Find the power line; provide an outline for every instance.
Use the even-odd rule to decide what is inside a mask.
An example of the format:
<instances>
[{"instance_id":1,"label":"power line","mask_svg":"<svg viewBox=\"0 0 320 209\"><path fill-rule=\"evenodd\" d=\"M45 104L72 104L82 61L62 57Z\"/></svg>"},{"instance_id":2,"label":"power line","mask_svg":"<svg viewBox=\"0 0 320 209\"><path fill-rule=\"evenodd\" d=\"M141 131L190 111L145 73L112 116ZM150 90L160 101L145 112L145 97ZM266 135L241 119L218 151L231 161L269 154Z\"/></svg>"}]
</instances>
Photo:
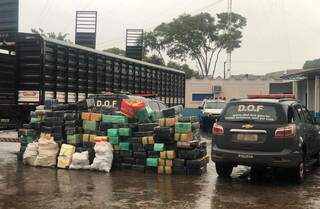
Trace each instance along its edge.
<instances>
[{"instance_id":1,"label":"power line","mask_svg":"<svg viewBox=\"0 0 320 209\"><path fill-rule=\"evenodd\" d=\"M226 0L218 0L205 6L190 13L192 14L193 13L197 13L208 9L213 7L214 6L218 5L219 4L224 1Z\"/></svg>"},{"instance_id":2,"label":"power line","mask_svg":"<svg viewBox=\"0 0 320 209\"><path fill-rule=\"evenodd\" d=\"M49 8L50 3L49 1L51 0L46 0L44 8L42 11L42 12L39 16L40 24L38 25L42 25L42 24L44 20L47 16L48 12L47 12L50 7Z\"/></svg>"}]
</instances>

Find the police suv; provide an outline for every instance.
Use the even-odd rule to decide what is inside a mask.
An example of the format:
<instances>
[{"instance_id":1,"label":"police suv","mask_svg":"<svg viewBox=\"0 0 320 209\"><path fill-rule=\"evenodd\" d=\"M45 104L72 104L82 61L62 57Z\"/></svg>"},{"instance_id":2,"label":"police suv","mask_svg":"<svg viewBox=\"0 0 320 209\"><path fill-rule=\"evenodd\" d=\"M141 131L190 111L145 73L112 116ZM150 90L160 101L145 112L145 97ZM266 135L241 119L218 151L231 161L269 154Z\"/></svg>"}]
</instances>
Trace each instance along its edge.
<instances>
[{"instance_id":1,"label":"police suv","mask_svg":"<svg viewBox=\"0 0 320 209\"><path fill-rule=\"evenodd\" d=\"M320 140L319 135L319 127L315 124L314 119L307 109L294 99L265 99L257 97L253 99L244 99L234 100L228 103L217 122L214 125L212 129L213 136L212 145L212 159L216 165L216 170L219 176L226 177L230 176L234 167L241 165L251 166L253 171L257 168L266 167L283 168L287 169L296 182L301 183L305 176L305 166L319 163Z\"/></svg>"}]
</instances>

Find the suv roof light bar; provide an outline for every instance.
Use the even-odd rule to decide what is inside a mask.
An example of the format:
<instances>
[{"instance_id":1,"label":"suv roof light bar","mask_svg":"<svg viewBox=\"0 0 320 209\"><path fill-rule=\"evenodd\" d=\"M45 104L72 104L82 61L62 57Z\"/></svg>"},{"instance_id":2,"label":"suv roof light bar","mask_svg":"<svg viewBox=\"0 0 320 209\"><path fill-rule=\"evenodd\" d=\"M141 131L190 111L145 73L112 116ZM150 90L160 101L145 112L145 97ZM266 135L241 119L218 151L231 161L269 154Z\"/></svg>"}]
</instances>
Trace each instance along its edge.
<instances>
[{"instance_id":1,"label":"suv roof light bar","mask_svg":"<svg viewBox=\"0 0 320 209\"><path fill-rule=\"evenodd\" d=\"M293 94L250 94L252 95L248 95L248 99L295 99L295 95Z\"/></svg>"}]
</instances>

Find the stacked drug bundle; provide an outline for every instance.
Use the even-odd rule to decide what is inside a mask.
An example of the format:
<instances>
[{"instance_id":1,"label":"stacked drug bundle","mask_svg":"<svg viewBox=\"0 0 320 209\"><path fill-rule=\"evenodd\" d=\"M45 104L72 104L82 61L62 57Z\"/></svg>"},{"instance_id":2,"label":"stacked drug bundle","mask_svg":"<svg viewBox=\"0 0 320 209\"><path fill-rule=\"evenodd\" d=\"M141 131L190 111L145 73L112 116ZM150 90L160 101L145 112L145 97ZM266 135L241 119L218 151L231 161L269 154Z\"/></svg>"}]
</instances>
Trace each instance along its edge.
<instances>
[{"instance_id":1,"label":"stacked drug bundle","mask_svg":"<svg viewBox=\"0 0 320 209\"><path fill-rule=\"evenodd\" d=\"M186 117L184 118L182 117L178 119L179 122L175 124L175 141L177 141L177 156L178 158L173 161L173 172L177 174L200 175L206 172L206 168L209 161L206 150L207 146L205 142L200 142L200 132L199 134L200 125L198 121L197 121L195 117Z\"/></svg>"}]
</instances>

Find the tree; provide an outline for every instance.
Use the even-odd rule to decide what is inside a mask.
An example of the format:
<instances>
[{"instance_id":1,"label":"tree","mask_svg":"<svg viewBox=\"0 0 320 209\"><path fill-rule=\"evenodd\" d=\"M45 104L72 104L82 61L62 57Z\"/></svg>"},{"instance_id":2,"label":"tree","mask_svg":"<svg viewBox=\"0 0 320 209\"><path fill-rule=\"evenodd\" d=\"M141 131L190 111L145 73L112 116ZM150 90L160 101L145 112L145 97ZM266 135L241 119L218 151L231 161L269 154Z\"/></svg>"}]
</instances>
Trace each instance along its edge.
<instances>
[{"instance_id":1,"label":"tree","mask_svg":"<svg viewBox=\"0 0 320 209\"><path fill-rule=\"evenodd\" d=\"M320 59L316 59L312 60L308 60L304 63L303 68L304 69L316 68L320 68Z\"/></svg>"},{"instance_id":2,"label":"tree","mask_svg":"<svg viewBox=\"0 0 320 209\"><path fill-rule=\"evenodd\" d=\"M156 30L155 32L151 31L152 32L148 32L144 33L144 50L145 54L146 54L152 51L155 51L159 57L160 57L164 60L162 53L165 49L165 46L160 41L158 38L159 36L158 37Z\"/></svg>"},{"instance_id":3,"label":"tree","mask_svg":"<svg viewBox=\"0 0 320 209\"><path fill-rule=\"evenodd\" d=\"M126 52L125 54L125 50L115 47L111 48L103 50L105 52L113 53L114 54L118 55L125 56Z\"/></svg>"},{"instance_id":4,"label":"tree","mask_svg":"<svg viewBox=\"0 0 320 209\"><path fill-rule=\"evenodd\" d=\"M183 61L185 61L188 57L195 61L199 68L202 76L207 76L211 73L214 77L219 56L222 50L232 51L241 46L242 30L246 25L246 19L240 15L233 12L230 17L228 13L223 13L217 14L217 21L208 13L202 13L194 16L186 14L180 16L169 23L163 23L158 26L151 32L146 35L145 45L148 50L155 51L159 54L164 51L172 59L177 59ZM214 67L211 72L211 68L214 55L215 57ZM229 28L229 17L231 24Z\"/></svg>"},{"instance_id":5,"label":"tree","mask_svg":"<svg viewBox=\"0 0 320 209\"><path fill-rule=\"evenodd\" d=\"M143 61L154 64L158 65L165 66L165 62L163 58L156 55L153 55L149 56L145 56L143 59Z\"/></svg>"},{"instance_id":6,"label":"tree","mask_svg":"<svg viewBox=\"0 0 320 209\"><path fill-rule=\"evenodd\" d=\"M50 32L46 33L42 28L37 29L33 29L32 27L31 32L35 34L39 34L39 35L44 37L58 40L63 41L70 43L72 42L68 39L66 38L70 35L68 33L64 34L63 35L60 31L57 35L55 32Z\"/></svg>"},{"instance_id":7,"label":"tree","mask_svg":"<svg viewBox=\"0 0 320 209\"><path fill-rule=\"evenodd\" d=\"M182 65L178 63L173 61L169 61L167 65L167 67L168 67L179 70L184 71L186 76L186 79L191 79L193 77L199 78L200 77L199 73L190 68L188 64L182 64Z\"/></svg>"}]
</instances>

